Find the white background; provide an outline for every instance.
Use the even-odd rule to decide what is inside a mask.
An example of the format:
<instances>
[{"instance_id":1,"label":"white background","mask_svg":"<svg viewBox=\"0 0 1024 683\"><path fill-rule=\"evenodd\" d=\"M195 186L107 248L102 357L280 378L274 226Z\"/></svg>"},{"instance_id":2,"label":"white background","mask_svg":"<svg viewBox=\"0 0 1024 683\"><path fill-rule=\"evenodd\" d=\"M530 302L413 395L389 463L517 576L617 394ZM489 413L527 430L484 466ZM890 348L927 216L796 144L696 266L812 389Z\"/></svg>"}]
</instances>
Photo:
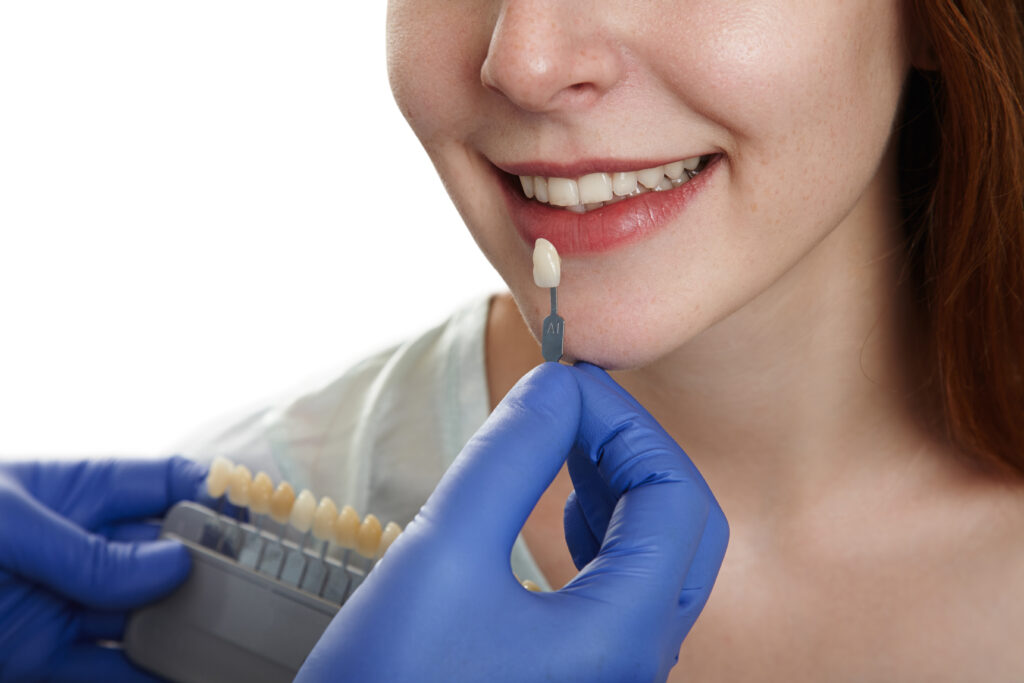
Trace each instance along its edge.
<instances>
[{"instance_id":1,"label":"white background","mask_svg":"<svg viewBox=\"0 0 1024 683\"><path fill-rule=\"evenodd\" d=\"M384 51L385 2L178 0L174 2L10 0L0 3L0 456L159 453L209 420L345 366L369 352L431 326L467 300L503 286L477 249L389 94Z\"/></svg>"}]
</instances>

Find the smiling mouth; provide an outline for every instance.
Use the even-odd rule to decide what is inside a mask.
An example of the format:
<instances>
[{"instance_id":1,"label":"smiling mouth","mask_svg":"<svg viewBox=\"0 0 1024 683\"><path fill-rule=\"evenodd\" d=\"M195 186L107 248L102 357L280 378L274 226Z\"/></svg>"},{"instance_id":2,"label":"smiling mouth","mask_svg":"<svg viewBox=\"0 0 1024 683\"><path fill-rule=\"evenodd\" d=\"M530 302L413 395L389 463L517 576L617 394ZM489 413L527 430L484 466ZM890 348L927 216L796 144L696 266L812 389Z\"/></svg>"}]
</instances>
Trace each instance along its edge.
<instances>
[{"instance_id":1,"label":"smiling mouth","mask_svg":"<svg viewBox=\"0 0 1024 683\"><path fill-rule=\"evenodd\" d=\"M715 155L704 155L636 171L608 173L592 173L575 178L564 178L537 176L508 176L512 179L518 178L520 188L526 199L549 206L580 214L590 212L650 192L662 192L680 187L701 173L710 163Z\"/></svg>"}]
</instances>

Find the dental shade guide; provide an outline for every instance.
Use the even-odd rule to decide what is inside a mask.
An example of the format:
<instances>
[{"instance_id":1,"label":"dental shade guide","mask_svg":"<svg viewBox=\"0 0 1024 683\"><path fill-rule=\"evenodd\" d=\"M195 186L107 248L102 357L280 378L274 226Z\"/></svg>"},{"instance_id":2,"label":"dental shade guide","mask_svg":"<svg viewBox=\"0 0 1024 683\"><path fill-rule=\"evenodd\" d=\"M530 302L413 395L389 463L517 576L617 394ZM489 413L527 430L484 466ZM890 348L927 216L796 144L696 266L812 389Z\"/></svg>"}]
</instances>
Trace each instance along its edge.
<instances>
[{"instance_id":1,"label":"dental shade guide","mask_svg":"<svg viewBox=\"0 0 1024 683\"><path fill-rule=\"evenodd\" d=\"M222 508L224 499L240 508L238 519L188 500L173 506L163 521L160 537L181 541L190 552L193 567L188 579L174 593L131 614L125 631L124 650L130 661L168 680L186 683L205 681L259 683L291 681L334 615L364 579L371 565L350 555L352 548L370 561L376 561L401 532L399 525L390 522L384 530L374 514L361 521L354 509L346 505L340 513L331 498L324 497L317 506L312 493L304 489L297 498L292 487L284 481L274 490L268 476L261 472L252 478L248 470L219 457L212 466L206 484L208 493ZM245 505L257 520L255 525L242 520ZM302 542L285 536L289 528L303 535ZM323 544L318 547L307 547L310 534Z\"/></svg>"},{"instance_id":2,"label":"dental shade guide","mask_svg":"<svg viewBox=\"0 0 1024 683\"><path fill-rule=\"evenodd\" d=\"M545 318L542 324L542 356L546 362L557 362L563 357L564 327L564 319L557 314L557 288L560 283L560 258L553 244L544 238L536 240L533 255L533 271L534 281L537 286L550 289L550 315Z\"/></svg>"}]
</instances>

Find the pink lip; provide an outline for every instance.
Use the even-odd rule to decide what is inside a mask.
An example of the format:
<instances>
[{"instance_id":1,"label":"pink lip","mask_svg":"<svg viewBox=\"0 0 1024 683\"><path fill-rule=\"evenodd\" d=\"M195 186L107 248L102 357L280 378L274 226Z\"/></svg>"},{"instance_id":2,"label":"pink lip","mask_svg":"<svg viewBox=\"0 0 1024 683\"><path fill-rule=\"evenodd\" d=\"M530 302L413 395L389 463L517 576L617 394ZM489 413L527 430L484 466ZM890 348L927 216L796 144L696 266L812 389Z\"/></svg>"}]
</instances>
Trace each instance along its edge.
<instances>
[{"instance_id":1,"label":"pink lip","mask_svg":"<svg viewBox=\"0 0 1024 683\"><path fill-rule=\"evenodd\" d=\"M702 189L718 166L722 155L715 155L700 174L681 186L671 190L650 192L583 214L578 214L524 198L517 175L548 175L552 177L576 177L585 173L579 173L577 168L560 167L573 172L561 174L535 171L543 165L529 165L531 171L512 175L500 173L503 192L510 216L521 238L531 247L537 239L544 238L552 242L561 255L577 255L605 252L646 238L669 224ZM613 173L615 163L599 167ZM598 168L589 162L590 168ZM634 169L644 166L630 166Z\"/></svg>"}]
</instances>

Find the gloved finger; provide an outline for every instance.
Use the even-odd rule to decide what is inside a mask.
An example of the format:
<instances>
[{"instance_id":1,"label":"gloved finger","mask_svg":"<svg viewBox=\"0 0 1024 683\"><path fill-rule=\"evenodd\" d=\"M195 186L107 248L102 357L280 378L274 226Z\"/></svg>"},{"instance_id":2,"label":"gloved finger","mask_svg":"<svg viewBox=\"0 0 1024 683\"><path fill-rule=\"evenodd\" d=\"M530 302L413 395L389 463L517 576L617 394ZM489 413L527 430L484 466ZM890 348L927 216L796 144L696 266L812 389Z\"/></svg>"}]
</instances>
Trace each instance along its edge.
<instances>
[{"instance_id":1,"label":"gloved finger","mask_svg":"<svg viewBox=\"0 0 1024 683\"><path fill-rule=\"evenodd\" d=\"M66 683L93 683L97 681L114 681L128 683L160 683L161 679L153 676L136 667L128 661L122 650L78 643L66 649L62 657L53 663L44 680Z\"/></svg>"},{"instance_id":2,"label":"gloved finger","mask_svg":"<svg viewBox=\"0 0 1024 683\"><path fill-rule=\"evenodd\" d=\"M127 619L127 612L123 611L93 610L84 610L79 614L78 635L80 641L91 642L102 640L118 641L122 638Z\"/></svg>"},{"instance_id":3,"label":"gloved finger","mask_svg":"<svg viewBox=\"0 0 1024 683\"><path fill-rule=\"evenodd\" d=\"M599 546L604 538L611 516L617 502L617 497L612 492L594 464L580 448L573 448L568 457L567 465L575 492L576 504L583 516L591 533Z\"/></svg>"},{"instance_id":4,"label":"gloved finger","mask_svg":"<svg viewBox=\"0 0 1024 683\"><path fill-rule=\"evenodd\" d=\"M576 445L596 467L612 493L619 497L598 555L570 586L574 590L585 587L589 596L614 601L616 595L628 594L641 601L679 595L703 535L713 498L699 473L682 450L649 414L635 402L626 399L602 370L597 377L590 369L576 374L582 402L580 426Z\"/></svg>"},{"instance_id":5,"label":"gloved finger","mask_svg":"<svg viewBox=\"0 0 1024 683\"><path fill-rule=\"evenodd\" d=\"M202 465L179 456L169 458L136 460L118 459L66 462L26 463L19 465L21 482L32 495L50 507L90 530L113 521L162 516L166 509L178 501L195 498L199 494L207 469Z\"/></svg>"},{"instance_id":6,"label":"gloved finger","mask_svg":"<svg viewBox=\"0 0 1024 683\"><path fill-rule=\"evenodd\" d=\"M575 438L579 418L580 398L572 367L546 362L533 370L517 383L460 453L418 515L413 525L429 524L440 530L455 548L473 549L476 563L487 561L508 566L508 557L516 537L539 498L558 472Z\"/></svg>"},{"instance_id":7,"label":"gloved finger","mask_svg":"<svg viewBox=\"0 0 1024 683\"><path fill-rule=\"evenodd\" d=\"M683 591L696 593L698 597L681 598L681 602L698 599L701 594L705 600L716 579L725 553L729 535L728 522L712 492L694 465L681 449L688 469L705 492L710 502L707 525L683 585ZM575 368L618 396L642 415L671 443L675 442L633 396L623 388L604 370L589 363L576 363ZM588 497L583 505L593 530L597 536L603 507L602 502ZM579 463L580 459L575 452L569 456L570 472L572 476L574 462ZM577 475L583 480L588 468L577 466ZM597 487L591 485L581 490L591 491ZM603 502L607 505L607 497Z\"/></svg>"},{"instance_id":8,"label":"gloved finger","mask_svg":"<svg viewBox=\"0 0 1024 683\"><path fill-rule=\"evenodd\" d=\"M168 592L184 580L190 568L190 558L184 546L174 541L160 541L125 543L110 541L87 531L59 515L24 492L13 488L8 480L0 479L0 567L87 606L108 609L123 609L144 604Z\"/></svg>"},{"instance_id":9,"label":"gloved finger","mask_svg":"<svg viewBox=\"0 0 1024 683\"><path fill-rule=\"evenodd\" d=\"M130 521L113 523L102 526L95 532L108 540L124 542L145 541L155 540L159 536L160 530L159 522Z\"/></svg>"},{"instance_id":10,"label":"gloved finger","mask_svg":"<svg viewBox=\"0 0 1024 683\"><path fill-rule=\"evenodd\" d=\"M577 569L581 569L595 557L600 549L600 542L592 531L577 497L576 492L572 491L567 498L563 513L563 523L564 533L570 554Z\"/></svg>"},{"instance_id":11,"label":"gloved finger","mask_svg":"<svg viewBox=\"0 0 1024 683\"><path fill-rule=\"evenodd\" d=\"M696 617L704 607L716 580L726 552L729 536L729 526L723 512L716 503L710 509L704 531L680 592L679 606L682 613Z\"/></svg>"}]
</instances>

